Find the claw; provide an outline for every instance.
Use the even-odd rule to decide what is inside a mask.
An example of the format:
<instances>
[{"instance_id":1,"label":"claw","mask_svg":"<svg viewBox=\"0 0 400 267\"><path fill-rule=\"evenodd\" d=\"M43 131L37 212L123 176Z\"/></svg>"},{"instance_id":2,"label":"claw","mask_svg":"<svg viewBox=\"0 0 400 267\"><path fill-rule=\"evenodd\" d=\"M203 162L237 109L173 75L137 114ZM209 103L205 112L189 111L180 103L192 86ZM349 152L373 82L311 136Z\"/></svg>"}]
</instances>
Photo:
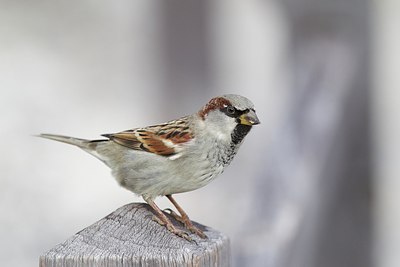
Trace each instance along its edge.
<instances>
[{"instance_id":1,"label":"claw","mask_svg":"<svg viewBox=\"0 0 400 267\"><path fill-rule=\"evenodd\" d=\"M169 214L173 217L178 221L184 225L186 229L187 229L192 233L198 235L200 238L207 239L207 237L202 230L201 230L195 226L194 225L188 218L186 220L180 216L175 212L172 210L168 208Z\"/></svg>"},{"instance_id":2,"label":"claw","mask_svg":"<svg viewBox=\"0 0 400 267\"><path fill-rule=\"evenodd\" d=\"M168 231L172 232L172 233L189 241L194 241L189 236L189 234L182 230L176 228L168 218L160 209L156 204L155 204L153 199L148 197L144 197L145 201L151 206L156 213L156 215L152 217L152 220L156 222L161 225L166 227ZM165 210L168 212L169 210L170 215L174 217L179 221L183 223L186 227L188 229L192 232L203 238L207 238L206 237L202 231L195 227L194 226L185 213L181 213L182 217L177 214L172 210L170 209ZM181 207L179 207L178 212L180 208Z\"/></svg>"},{"instance_id":3,"label":"claw","mask_svg":"<svg viewBox=\"0 0 400 267\"><path fill-rule=\"evenodd\" d=\"M158 217L154 215L152 219L152 220L156 222L162 226L164 226L168 229L167 230L176 235L187 240L188 241L193 241L191 237L184 231L176 228L172 223L166 223Z\"/></svg>"},{"instance_id":4,"label":"claw","mask_svg":"<svg viewBox=\"0 0 400 267\"><path fill-rule=\"evenodd\" d=\"M164 226L167 224L164 222L159 218L155 215L153 215L152 220L156 222L162 226Z\"/></svg>"},{"instance_id":5,"label":"claw","mask_svg":"<svg viewBox=\"0 0 400 267\"><path fill-rule=\"evenodd\" d=\"M201 230L192 224L190 225L186 225L185 223L186 228L192 232L193 233L197 235L201 238L203 239L207 239L207 237L202 230Z\"/></svg>"},{"instance_id":6,"label":"claw","mask_svg":"<svg viewBox=\"0 0 400 267\"><path fill-rule=\"evenodd\" d=\"M169 215L171 215L176 220L184 225L185 225L185 220L179 215L174 211L172 209L168 208L163 211L165 211L169 213Z\"/></svg>"},{"instance_id":7,"label":"claw","mask_svg":"<svg viewBox=\"0 0 400 267\"><path fill-rule=\"evenodd\" d=\"M172 209L168 208L164 209L163 211L168 213L171 214L174 212Z\"/></svg>"},{"instance_id":8,"label":"claw","mask_svg":"<svg viewBox=\"0 0 400 267\"><path fill-rule=\"evenodd\" d=\"M192 239L185 231L177 229L173 226L171 227L173 228L168 228L168 227L167 225L167 229L171 232L180 237L185 239L190 242L193 241Z\"/></svg>"},{"instance_id":9,"label":"claw","mask_svg":"<svg viewBox=\"0 0 400 267\"><path fill-rule=\"evenodd\" d=\"M180 214L180 216L170 209L167 209L170 211L170 215L172 215L175 219L183 224L184 224L185 227L193 233L197 235L201 238L206 239L207 237L203 232L203 231L193 225L192 221L190 220L188 216L185 212L178 204L171 195L166 195L166 196L171 202L173 204Z\"/></svg>"}]
</instances>

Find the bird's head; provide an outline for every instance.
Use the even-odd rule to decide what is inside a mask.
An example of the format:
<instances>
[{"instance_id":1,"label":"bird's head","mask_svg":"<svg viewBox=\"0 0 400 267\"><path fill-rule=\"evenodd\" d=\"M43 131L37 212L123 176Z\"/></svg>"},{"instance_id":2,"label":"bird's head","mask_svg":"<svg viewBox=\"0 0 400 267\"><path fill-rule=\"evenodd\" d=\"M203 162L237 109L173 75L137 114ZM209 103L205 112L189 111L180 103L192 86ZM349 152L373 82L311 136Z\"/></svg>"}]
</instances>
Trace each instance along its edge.
<instances>
[{"instance_id":1,"label":"bird's head","mask_svg":"<svg viewBox=\"0 0 400 267\"><path fill-rule=\"evenodd\" d=\"M255 111L253 103L248 99L242 96L233 94L229 94L217 97L210 100L198 113L198 114L204 122L207 128L208 132L214 134L221 139L229 140L235 144L241 143L243 139L254 125L256 125L260 123Z\"/></svg>"}]
</instances>

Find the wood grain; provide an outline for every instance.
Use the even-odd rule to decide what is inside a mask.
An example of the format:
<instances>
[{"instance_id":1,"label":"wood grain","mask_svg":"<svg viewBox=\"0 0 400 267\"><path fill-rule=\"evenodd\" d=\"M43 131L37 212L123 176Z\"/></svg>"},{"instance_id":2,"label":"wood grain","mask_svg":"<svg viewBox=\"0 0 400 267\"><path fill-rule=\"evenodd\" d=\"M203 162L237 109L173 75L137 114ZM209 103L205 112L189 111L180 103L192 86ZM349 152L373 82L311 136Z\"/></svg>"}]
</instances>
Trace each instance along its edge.
<instances>
[{"instance_id":1,"label":"wood grain","mask_svg":"<svg viewBox=\"0 0 400 267\"><path fill-rule=\"evenodd\" d=\"M40 267L73 267L93 266L106 267L163 266L230 266L230 260L229 241L228 237L208 227L194 223L206 232L208 239L202 239L192 234L190 236L193 240L191 242L176 236L168 231L162 226L152 220L153 214L151 208L145 203L133 203L124 206L97 222L81 231L62 243L44 253L40 258ZM181 224L168 215L177 227L182 228Z\"/></svg>"}]
</instances>

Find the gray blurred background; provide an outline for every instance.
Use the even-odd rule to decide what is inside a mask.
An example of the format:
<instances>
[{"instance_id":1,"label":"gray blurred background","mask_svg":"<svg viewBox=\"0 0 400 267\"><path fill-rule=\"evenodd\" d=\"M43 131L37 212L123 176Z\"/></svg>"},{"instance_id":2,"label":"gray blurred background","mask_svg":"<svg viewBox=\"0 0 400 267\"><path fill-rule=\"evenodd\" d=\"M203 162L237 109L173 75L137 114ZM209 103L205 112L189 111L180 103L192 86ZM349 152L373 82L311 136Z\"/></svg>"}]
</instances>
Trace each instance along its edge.
<instances>
[{"instance_id":1,"label":"gray blurred background","mask_svg":"<svg viewBox=\"0 0 400 267\"><path fill-rule=\"evenodd\" d=\"M226 93L242 94L253 100L262 123L252 131L232 164L219 179L202 189L175 196L193 219L226 233L231 237L232 266L302 267L365 266L397 267L400 263L400 200L399 135L400 94L399 90L400 2L395 0L280 0L188 0L52 1L48 0L14 1L0 0L0 116L1 120L0 189L0 261L2 266L36 266L40 254L123 205L142 200L116 185L107 167L94 158L73 147L31 137L40 132L57 133L86 138L96 138L102 134L161 122L195 112L212 97ZM162 208L170 207L166 200L157 199Z\"/></svg>"}]
</instances>

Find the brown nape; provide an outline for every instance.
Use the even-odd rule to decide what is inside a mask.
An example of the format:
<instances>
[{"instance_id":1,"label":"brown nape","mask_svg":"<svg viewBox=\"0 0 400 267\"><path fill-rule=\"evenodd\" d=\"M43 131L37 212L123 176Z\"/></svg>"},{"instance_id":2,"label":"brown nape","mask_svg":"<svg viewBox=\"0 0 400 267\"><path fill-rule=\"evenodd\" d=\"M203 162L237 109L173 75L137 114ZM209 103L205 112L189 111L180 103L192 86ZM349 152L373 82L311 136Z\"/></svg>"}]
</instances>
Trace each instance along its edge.
<instances>
[{"instance_id":1,"label":"brown nape","mask_svg":"<svg viewBox=\"0 0 400 267\"><path fill-rule=\"evenodd\" d=\"M198 115L204 120L206 115L211 111L214 110L223 108L224 106L231 105L231 102L228 100L222 97L218 97L211 99L198 113Z\"/></svg>"}]
</instances>

